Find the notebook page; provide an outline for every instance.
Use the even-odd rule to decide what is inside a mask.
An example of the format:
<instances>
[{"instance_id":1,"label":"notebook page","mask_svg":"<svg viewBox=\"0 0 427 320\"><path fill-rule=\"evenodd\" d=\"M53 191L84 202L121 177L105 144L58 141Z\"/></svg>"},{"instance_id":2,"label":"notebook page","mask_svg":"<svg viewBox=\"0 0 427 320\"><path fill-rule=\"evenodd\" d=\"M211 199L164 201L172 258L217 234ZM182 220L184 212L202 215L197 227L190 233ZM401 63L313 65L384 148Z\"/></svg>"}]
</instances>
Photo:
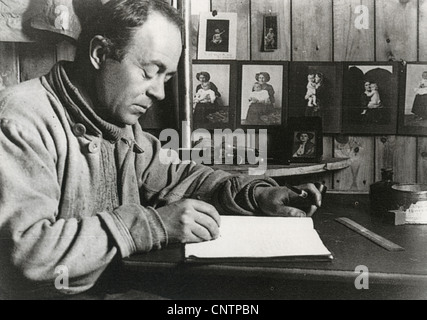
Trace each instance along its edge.
<instances>
[{"instance_id":1,"label":"notebook page","mask_svg":"<svg viewBox=\"0 0 427 320\"><path fill-rule=\"evenodd\" d=\"M322 242L318 234L314 228L312 218L254 217L230 216L223 216L220 231L220 237L213 241L194 244L187 244L185 247L185 254L186 258L190 257L205 258L258 258L279 257L329 255L331 254Z\"/></svg>"}]
</instances>

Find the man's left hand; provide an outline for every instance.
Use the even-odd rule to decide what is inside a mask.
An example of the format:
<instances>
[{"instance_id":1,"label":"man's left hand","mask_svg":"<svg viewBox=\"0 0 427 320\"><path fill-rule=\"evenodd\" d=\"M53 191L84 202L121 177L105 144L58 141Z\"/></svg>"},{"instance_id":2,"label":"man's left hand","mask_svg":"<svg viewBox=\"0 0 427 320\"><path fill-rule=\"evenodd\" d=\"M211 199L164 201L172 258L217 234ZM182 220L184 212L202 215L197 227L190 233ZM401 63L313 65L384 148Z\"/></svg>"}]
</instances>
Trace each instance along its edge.
<instances>
[{"instance_id":1,"label":"man's left hand","mask_svg":"<svg viewBox=\"0 0 427 320\"><path fill-rule=\"evenodd\" d=\"M260 187L255 189L255 195L254 195L260 211L264 214L268 216L300 217L312 217L322 203L322 195L315 185L311 183L298 186L296 187L308 193L308 198L303 198L291 190L286 187Z\"/></svg>"}]
</instances>

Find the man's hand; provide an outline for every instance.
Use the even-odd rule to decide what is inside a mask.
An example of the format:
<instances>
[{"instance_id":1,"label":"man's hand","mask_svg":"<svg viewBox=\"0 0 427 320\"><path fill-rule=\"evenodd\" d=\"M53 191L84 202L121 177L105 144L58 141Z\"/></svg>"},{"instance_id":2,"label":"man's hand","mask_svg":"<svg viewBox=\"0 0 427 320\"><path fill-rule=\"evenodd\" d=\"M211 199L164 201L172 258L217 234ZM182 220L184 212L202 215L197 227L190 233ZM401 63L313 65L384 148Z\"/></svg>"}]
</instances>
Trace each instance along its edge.
<instances>
[{"instance_id":1,"label":"man's hand","mask_svg":"<svg viewBox=\"0 0 427 320\"><path fill-rule=\"evenodd\" d=\"M213 240L219 237L220 216L215 207L202 201L194 200L183 200L158 209L157 210L165 225L168 235L170 243L194 243Z\"/></svg>"},{"instance_id":2,"label":"man's hand","mask_svg":"<svg viewBox=\"0 0 427 320\"><path fill-rule=\"evenodd\" d=\"M260 187L255 189L255 198L262 213L271 216L298 217L311 217L316 212L318 207L321 207L322 196L319 190L315 186L314 184L307 184L296 187L308 193L308 197L304 199L297 194L286 187Z\"/></svg>"}]
</instances>

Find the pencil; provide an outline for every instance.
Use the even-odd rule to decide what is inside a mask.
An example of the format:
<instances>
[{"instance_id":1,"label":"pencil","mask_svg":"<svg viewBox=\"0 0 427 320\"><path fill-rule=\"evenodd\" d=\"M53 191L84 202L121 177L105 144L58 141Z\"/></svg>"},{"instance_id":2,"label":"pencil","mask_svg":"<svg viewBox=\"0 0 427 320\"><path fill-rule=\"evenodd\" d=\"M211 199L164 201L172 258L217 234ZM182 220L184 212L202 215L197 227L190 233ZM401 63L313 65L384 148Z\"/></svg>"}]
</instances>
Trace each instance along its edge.
<instances>
[{"instance_id":1,"label":"pencil","mask_svg":"<svg viewBox=\"0 0 427 320\"><path fill-rule=\"evenodd\" d=\"M295 193L299 195L299 197L304 198L304 199L308 197L308 193L305 191L290 185L286 184L285 185L286 187Z\"/></svg>"}]
</instances>

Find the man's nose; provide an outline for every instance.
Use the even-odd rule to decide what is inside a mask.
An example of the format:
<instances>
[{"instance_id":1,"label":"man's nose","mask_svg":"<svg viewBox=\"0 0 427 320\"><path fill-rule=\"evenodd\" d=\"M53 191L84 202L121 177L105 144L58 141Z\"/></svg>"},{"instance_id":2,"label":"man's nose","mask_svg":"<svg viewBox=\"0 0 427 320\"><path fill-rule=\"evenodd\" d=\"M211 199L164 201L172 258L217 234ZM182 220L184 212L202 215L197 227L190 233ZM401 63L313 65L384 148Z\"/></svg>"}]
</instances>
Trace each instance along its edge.
<instances>
[{"instance_id":1,"label":"man's nose","mask_svg":"<svg viewBox=\"0 0 427 320\"><path fill-rule=\"evenodd\" d=\"M165 99L165 85L164 81L161 77L157 77L154 79L152 79L151 84L149 87L149 89L147 91L147 95L148 95L155 98L156 100L160 101Z\"/></svg>"}]
</instances>

